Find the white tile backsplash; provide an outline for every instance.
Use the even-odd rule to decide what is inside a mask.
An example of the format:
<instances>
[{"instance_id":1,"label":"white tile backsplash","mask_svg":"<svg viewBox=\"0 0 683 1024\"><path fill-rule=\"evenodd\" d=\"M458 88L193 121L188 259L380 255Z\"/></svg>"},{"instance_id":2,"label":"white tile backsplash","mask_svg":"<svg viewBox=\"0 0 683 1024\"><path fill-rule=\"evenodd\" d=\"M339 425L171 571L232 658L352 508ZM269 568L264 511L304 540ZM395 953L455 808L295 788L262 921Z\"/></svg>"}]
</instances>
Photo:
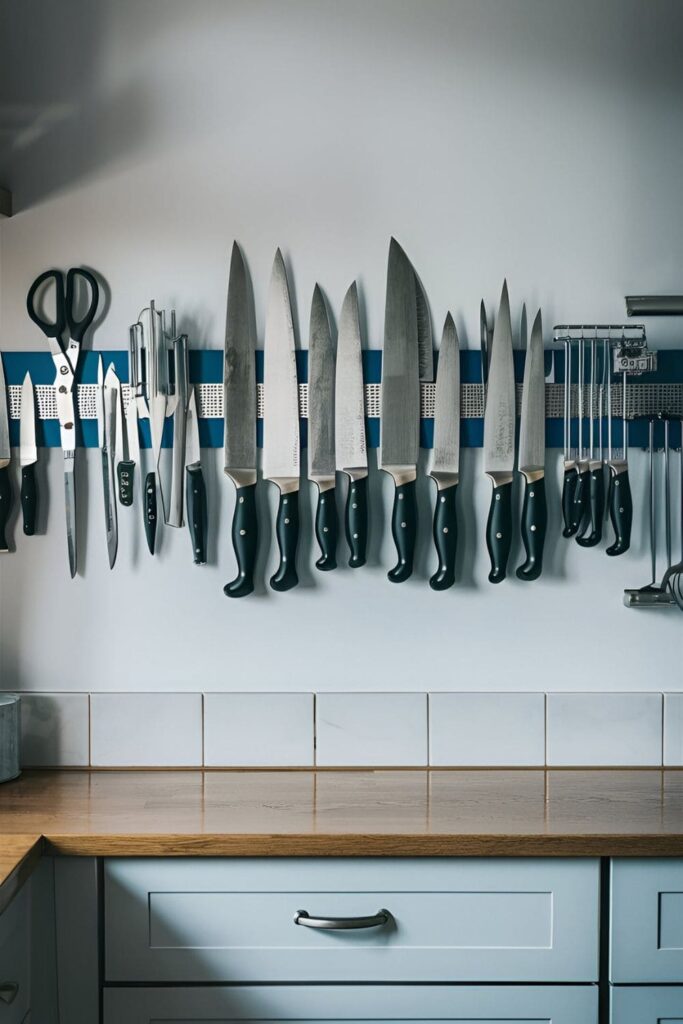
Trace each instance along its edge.
<instances>
[{"instance_id":1,"label":"white tile backsplash","mask_svg":"<svg viewBox=\"0 0 683 1024\"><path fill-rule=\"evenodd\" d=\"M430 764L437 767L454 766L488 767L495 766L543 766L545 761L545 695L541 693L440 693L429 694L429 728Z\"/></svg>"},{"instance_id":2,"label":"white tile backsplash","mask_svg":"<svg viewBox=\"0 0 683 1024\"><path fill-rule=\"evenodd\" d=\"M321 693L316 697L316 764L323 767L388 766L424 766L428 764L427 737L427 695L423 693Z\"/></svg>"},{"instance_id":3,"label":"white tile backsplash","mask_svg":"<svg viewBox=\"0 0 683 1024\"><path fill-rule=\"evenodd\" d=\"M80 693L35 693L21 692L21 727L22 731L21 762L23 767L84 767L89 765L89 695Z\"/></svg>"},{"instance_id":4,"label":"white tile backsplash","mask_svg":"<svg viewBox=\"0 0 683 1024\"><path fill-rule=\"evenodd\" d=\"M554 767L571 766L620 766L629 767L662 765L662 695L649 693L550 693L547 697L547 764Z\"/></svg>"},{"instance_id":5,"label":"white tile backsplash","mask_svg":"<svg viewBox=\"0 0 683 1024\"><path fill-rule=\"evenodd\" d=\"M202 765L202 695L197 693L99 693L91 695L91 764L96 767L198 767Z\"/></svg>"},{"instance_id":6,"label":"white tile backsplash","mask_svg":"<svg viewBox=\"0 0 683 1024\"><path fill-rule=\"evenodd\" d=\"M664 766L683 767L683 693L668 694L664 695Z\"/></svg>"},{"instance_id":7,"label":"white tile backsplash","mask_svg":"<svg viewBox=\"0 0 683 1024\"><path fill-rule=\"evenodd\" d=\"M213 693L204 695L204 763L210 767L311 767L314 763L314 696L310 693Z\"/></svg>"}]
</instances>

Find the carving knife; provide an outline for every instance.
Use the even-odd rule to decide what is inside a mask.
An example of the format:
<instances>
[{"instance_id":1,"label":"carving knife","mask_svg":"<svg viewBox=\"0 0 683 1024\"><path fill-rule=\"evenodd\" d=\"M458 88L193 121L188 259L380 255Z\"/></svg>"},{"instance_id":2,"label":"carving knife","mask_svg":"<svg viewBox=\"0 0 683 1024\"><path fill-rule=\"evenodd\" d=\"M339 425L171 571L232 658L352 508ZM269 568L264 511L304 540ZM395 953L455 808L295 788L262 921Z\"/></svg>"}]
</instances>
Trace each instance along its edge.
<instances>
[{"instance_id":1,"label":"carving knife","mask_svg":"<svg viewBox=\"0 0 683 1024\"><path fill-rule=\"evenodd\" d=\"M98 386L96 396L98 435L101 457L106 535L110 569L113 568L116 559L118 540L114 455L117 404L119 399L119 382L112 363L109 367L103 381L103 368L101 355L98 360Z\"/></svg>"},{"instance_id":2,"label":"carving knife","mask_svg":"<svg viewBox=\"0 0 683 1024\"><path fill-rule=\"evenodd\" d=\"M526 554L526 560L515 572L520 580L534 580L541 576L547 520L547 512L544 475L545 453L545 381L542 322L540 309L533 323L530 340L526 351L519 442L519 472L524 476L525 482L521 524L522 539Z\"/></svg>"},{"instance_id":3,"label":"carving knife","mask_svg":"<svg viewBox=\"0 0 683 1024\"><path fill-rule=\"evenodd\" d=\"M280 249L275 254L267 303L264 348L264 477L277 485L280 493L276 524L276 532L280 556L278 569L270 580L270 586L276 591L287 591L298 584L296 565L299 525L300 452L298 386L295 352L295 339L287 275Z\"/></svg>"},{"instance_id":4,"label":"carving knife","mask_svg":"<svg viewBox=\"0 0 683 1024\"><path fill-rule=\"evenodd\" d=\"M328 571L337 568L336 555L338 529L337 522L335 485L335 356L328 314L324 298L317 283L313 293L310 321L308 361L308 459L309 479L317 484L318 496L315 524L315 531L321 554L315 565L320 571Z\"/></svg>"},{"instance_id":5,"label":"carving knife","mask_svg":"<svg viewBox=\"0 0 683 1024\"><path fill-rule=\"evenodd\" d=\"M337 349L335 392L335 431L336 469L348 475L349 481L345 511L345 533L350 552L349 566L354 569L365 564L368 528L367 480L368 468L365 426L365 407L361 340L357 288L355 281L349 288L344 298L340 316Z\"/></svg>"},{"instance_id":6,"label":"carving knife","mask_svg":"<svg viewBox=\"0 0 683 1024\"><path fill-rule=\"evenodd\" d=\"M0 552L4 553L9 551L6 535L6 525L10 514L12 503L12 495L8 468L11 458L9 434L9 422L6 386L2 358L0 354Z\"/></svg>"},{"instance_id":7,"label":"carving knife","mask_svg":"<svg viewBox=\"0 0 683 1024\"><path fill-rule=\"evenodd\" d=\"M250 594L254 588L254 571L258 541L258 527L256 509L257 459L256 426L257 421L255 358L256 336L254 304L246 265L239 247L235 241L232 250L229 276L224 356L224 418L225 422L224 471L237 487L232 527L232 542L238 566L238 576L223 588L226 596L237 598Z\"/></svg>"},{"instance_id":8,"label":"carving knife","mask_svg":"<svg viewBox=\"0 0 683 1024\"><path fill-rule=\"evenodd\" d=\"M434 443L431 462L430 475L437 485L437 493L433 527L433 536L438 558L437 570L430 580L430 586L437 591L444 590L453 585L455 578L455 562L457 543L456 493L459 479L460 417L460 361L458 336L453 319L449 312L445 321L439 355L435 400L434 425Z\"/></svg>"},{"instance_id":9,"label":"carving knife","mask_svg":"<svg viewBox=\"0 0 683 1024\"><path fill-rule=\"evenodd\" d=\"M408 579L412 573L417 524L416 485L419 444L420 407L418 320L414 269L400 245L391 238L388 261L382 377L382 411L380 467L392 476L395 486L392 519L392 532L398 555L397 565L387 574L391 582L399 583Z\"/></svg>"},{"instance_id":10,"label":"carving knife","mask_svg":"<svg viewBox=\"0 0 683 1024\"><path fill-rule=\"evenodd\" d=\"M493 485L493 490L486 531L486 538L491 564L490 583L499 583L505 579L511 542L512 524L511 496L515 454L515 391L511 321L507 283L504 281L498 314L496 318L490 355L487 393L484 423L484 468Z\"/></svg>"},{"instance_id":11,"label":"carving knife","mask_svg":"<svg viewBox=\"0 0 683 1024\"><path fill-rule=\"evenodd\" d=\"M195 387L191 387L185 424L186 432L185 464L186 474L186 495L185 500L187 521L192 543L195 564L206 564L206 540L208 520L208 510L206 492L201 463Z\"/></svg>"},{"instance_id":12,"label":"carving knife","mask_svg":"<svg viewBox=\"0 0 683 1024\"><path fill-rule=\"evenodd\" d=\"M30 536L34 535L37 510L37 490L35 478L35 465L37 461L36 430L35 401L32 379L27 371L22 386L20 416L20 464L22 469L20 494L23 517L23 530L25 535Z\"/></svg>"}]
</instances>

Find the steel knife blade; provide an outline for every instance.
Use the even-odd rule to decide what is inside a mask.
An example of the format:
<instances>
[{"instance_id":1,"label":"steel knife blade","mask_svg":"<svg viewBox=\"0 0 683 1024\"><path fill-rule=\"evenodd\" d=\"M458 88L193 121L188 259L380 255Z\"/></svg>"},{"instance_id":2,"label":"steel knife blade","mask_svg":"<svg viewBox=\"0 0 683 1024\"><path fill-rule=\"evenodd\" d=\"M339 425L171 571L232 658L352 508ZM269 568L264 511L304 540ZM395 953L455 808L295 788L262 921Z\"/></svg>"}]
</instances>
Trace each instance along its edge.
<instances>
[{"instance_id":1,"label":"steel knife blade","mask_svg":"<svg viewBox=\"0 0 683 1024\"><path fill-rule=\"evenodd\" d=\"M299 407L294 328L286 269L280 248L275 255L271 276L267 304L264 346L264 477L277 485L280 493L276 530L280 555L280 565L270 580L270 586L277 591L286 591L297 585L296 554L298 543L299 519L298 500L300 468Z\"/></svg>"},{"instance_id":2,"label":"steel knife blade","mask_svg":"<svg viewBox=\"0 0 683 1024\"><path fill-rule=\"evenodd\" d=\"M336 469L348 475L349 481L345 510L345 533L350 552L349 567L356 568L365 564L368 528L367 484L368 468L365 422L365 400L363 376L362 349L357 286L355 280L347 291L342 304L339 324L335 388L335 429Z\"/></svg>"},{"instance_id":3,"label":"steel knife blade","mask_svg":"<svg viewBox=\"0 0 683 1024\"><path fill-rule=\"evenodd\" d=\"M422 283L416 271L414 271L416 291L416 300L418 331L419 375L420 381L430 382L434 380L434 360L432 327L430 309Z\"/></svg>"},{"instance_id":4,"label":"steel knife blade","mask_svg":"<svg viewBox=\"0 0 683 1024\"><path fill-rule=\"evenodd\" d=\"M315 531L321 554L315 565L321 572L336 569L337 525L335 484L335 355L327 307L320 287L316 284L313 294L310 321L308 359L308 449L309 479L317 484L318 496L315 523Z\"/></svg>"},{"instance_id":5,"label":"steel knife blade","mask_svg":"<svg viewBox=\"0 0 683 1024\"><path fill-rule=\"evenodd\" d=\"M516 575L520 580L533 580L539 577L542 571L543 553L547 522L547 512L544 475L545 453L545 375L541 311L539 310L534 321L525 360L519 447L519 470L525 479L525 486L521 526L522 537L527 559L517 570Z\"/></svg>"},{"instance_id":6,"label":"steel knife blade","mask_svg":"<svg viewBox=\"0 0 683 1024\"><path fill-rule=\"evenodd\" d=\"M102 389L102 414L103 432L100 439L101 447L106 535L110 569L114 566L117 552L118 538L114 453L117 410L120 400L120 384L112 362L108 368ZM102 362L100 357L98 376L101 376Z\"/></svg>"},{"instance_id":7,"label":"steel knife blade","mask_svg":"<svg viewBox=\"0 0 683 1024\"><path fill-rule=\"evenodd\" d=\"M0 553L8 552L9 548L6 536L6 526L10 515L12 503L12 494L8 469L11 458L9 431L8 397L7 392L2 357L0 354Z\"/></svg>"},{"instance_id":8,"label":"steel knife blade","mask_svg":"<svg viewBox=\"0 0 683 1024\"><path fill-rule=\"evenodd\" d=\"M486 398L485 391L488 381L488 373L490 350L490 333L488 325L487 314L483 298L480 304L480 340L481 362L481 380L484 391L483 399L484 407Z\"/></svg>"},{"instance_id":9,"label":"steel knife blade","mask_svg":"<svg viewBox=\"0 0 683 1024\"><path fill-rule=\"evenodd\" d=\"M439 355L435 399L434 426L434 443L431 462L430 474L437 484L437 493L433 529L433 535L438 558L437 570L429 581L433 590L444 590L451 586L455 579L455 560L457 545L456 491L459 480L460 420L460 357L458 336L452 316L449 312L445 321Z\"/></svg>"},{"instance_id":10,"label":"steel knife blade","mask_svg":"<svg viewBox=\"0 0 683 1024\"><path fill-rule=\"evenodd\" d=\"M168 415L172 404L173 427L172 470L170 496L166 513L166 524L178 529L184 525L183 511L184 497L184 477L186 422L189 386L189 369L188 336L183 334L176 337L173 342L174 384L174 393L169 402Z\"/></svg>"},{"instance_id":11,"label":"steel knife blade","mask_svg":"<svg viewBox=\"0 0 683 1024\"><path fill-rule=\"evenodd\" d=\"M522 351L526 351L528 347L528 328L526 304L523 302L520 318L520 331L519 333L520 347Z\"/></svg>"},{"instance_id":12,"label":"steel knife blade","mask_svg":"<svg viewBox=\"0 0 683 1024\"><path fill-rule=\"evenodd\" d=\"M417 520L415 487L419 446L420 408L418 321L414 270L405 253L393 237L389 248L382 371L382 413L380 467L392 476L395 486L392 520L392 532L398 555L397 565L387 574L391 582L404 582L412 573Z\"/></svg>"},{"instance_id":13,"label":"steel knife blade","mask_svg":"<svg viewBox=\"0 0 683 1024\"><path fill-rule=\"evenodd\" d=\"M250 594L254 588L254 573L258 542L258 525L256 507L257 464L256 427L257 416L255 359L256 333L254 303L247 267L239 245L234 241L230 261L224 352L224 471L232 480L236 488L235 505L232 524L232 543L238 567L237 577L223 587L226 596L238 598Z\"/></svg>"},{"instance_id":14,"label":"steel knife blade","mask_svg":"<svg viewBox=\"0 0 683 1024\"><path fill-rule=\"evenodd\" d=\"M504 282L491 347L484 427L484 469L494 485L487 525L487 545L491 561L490 583L500 583L505 577L511 542L512 524L511 494L515 454L515 388L511 321L507 282Z\"/></svg>"},{"instance_id":15,"label":"steel knife blade","mask_svg":"<svg viewBox=\"0 0 683 1024\"><path fill-rule=\"evenodd\" d=\"M20 448L21 484L20 496L23 519L23 531L26 536L34 535L37 510L37 490L35 476L35 464L37 460L35 401L32 379L29 372L27 372L22 383L20 415Z\"/></svg>"},{"instance_id":16,"label":"steel knife blade","mask_svg":"<svg viewBox=\"0 0 683 1024\"><path fill-rule=\"evenodd\" d=\"M191 386L187 409L185 461L186 477L186 516L193 549L194 564L206 564L206 543L208 520L208 509L205 484L201 464L199 431L195 388Z\"/></svg>"}]
</instances>

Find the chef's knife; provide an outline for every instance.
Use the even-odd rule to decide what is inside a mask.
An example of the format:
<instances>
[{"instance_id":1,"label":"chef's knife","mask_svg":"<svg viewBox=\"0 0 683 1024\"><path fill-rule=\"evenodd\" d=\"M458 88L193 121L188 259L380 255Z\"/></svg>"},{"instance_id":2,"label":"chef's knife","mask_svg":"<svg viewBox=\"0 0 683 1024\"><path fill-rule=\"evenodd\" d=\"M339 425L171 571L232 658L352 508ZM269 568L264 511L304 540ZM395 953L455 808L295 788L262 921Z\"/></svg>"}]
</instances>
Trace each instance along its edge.
<instances>
[{"instance_id":1,"label":"chef's knife","mask_svg":"<svg viewBox=\"0 0 683 1024\"><path fill-rule=\"evenodd\" d=\"M186 515L192 543L195 564L206 564L206 542L208 519L208 512L206 492L201 464L195 387L191 387L186 419L186 446L185 450L186 488Z\"/></svg>"},{"instance_id":2,"label":"chef's knife","mask_svg":"<svg viewBox=\"0 0 683 1024\"><path fill-rule=\"evenodd\" d=\"M310 322L308 361L308 457L309 479L317 484L318 496L315 524L315 533L322 555L316 562L316 567L322 571L334 570L337 566L336 555L338 527L337 521L335 485L335 356L328 314L324 298L317 283L313 293Z\"/></svg>"},{"instance_id":3,"label":"chef's knife","mask_svg":"<svg viewBox=\"0 0 683 1024\"><path fill-rule=\"evenodd\" d=\"M6 527L10 514L12 503L12 496L8 468L11 458L9 431L8 400L2 358L0 354L0 554L9 551L6 535Z\"/></svg>"},{"instance_id":4,"label":"chef's knife","mask_svg":"<svg viewBox=\"0 0 683 1024\"><path fill-rule=\"evenodd\" d=\"M452 316L449 312L445 321L439 354L435 399L434 424L434 439L430 475L437 485L437 493L433 527L433 536L438 558L437 570L430 579L430 586L437 591L444 590L453 585L455 578L455 561L457 546L457 527L456 494L459 478L460 418L460 361L458 336Z\"/></svg>"},{"instance_id":5,"label":"chef's knife","mask_svg":"<svg viewBox=\"0 0 683 1024\"><path fill-rule=\"evenodd\" d=\"M255 363L256 334L254 304L247 268L240 248L235 241L232 250L229 277L224 356L224 419L225 423L224 470L237 488L232 526L232 542L238 567L237 577L223 587L226 596L237 598L250 594L254 588L254 571L258 541L258 527L256 509L257 459L256 430L256 386Z\"/></svg>"},{"instance_id":6,"label":"chef's knife","mask_svg":"<svg viewBox=\"0 0 683 1024\"><path fill-rule=\"evenodd\" d=\"M434 359L431 317L426 295L421 280L414 270L416 294L419 364L419 377L420 381L430 382L434 380Z\"/></svg>"},{"instance_id":7,"label":"chef's knife","mask_svg":"<svg viewBox=\"0 0 683 1024\"><path fill-rule=\"evenodd\" d=\"M344 297L340 316L337 349L335 392L335 442L337 470L346 474L349 480L345 512L345 533L350 552L349 567L356 568L365 564L368 529L367 479L368 475L367 449L365 427L365 407L361 339L357 287L354 281Z\"/></svg>"},{"instance_id":8,"label":"chef's knife","mask_svg":"<svg viewBox=\"0 0 683 1024\"><path fill-rule=\"evenodd\" d=\"M398 562L388 574L389 581L397 583L407 580L412 573L417 524L416 489L417 465L419 447L420 405L418 321L414 270L400 245L392 237L389 248L382 371L382 414L380 467L392 476L395 486L392 520L392 533L397 550Z\"/></svg>"},{"instance_id":9,"label":"chef's knife","mask_svg":"<svg viewBox=\"0 0 683 1024\"><path fill-rule=\"evenodd\" d=\"M264 477L277 485L280 493L276 524L276 532L281 560L277 570L270 580L270 586L277 591L286 591L299 584L296 566L299 526L300 447L299 430L298 381L296 367L294 331L286 269L279 248L275 256L270 282L267 305L264 346Z\"/></svg>"},{"instance_id":10,"label":"chef's knife","mask_svg":"<svg viewBox=\"0 0 683 1024\"><path fill-rule=\"evenodd\" d=\"M119 403L120 384L112 362L109 366L102 384L102 360L100 355L98 366L98 428L102 465L105 523L108 555L110 568L113 568L116 558L118 542L118 532L114 456L117 407Z\"/></svg>"},{"instance_id":11,"label":"chef's knife","mask_svg":"<svg viewBox=\"0 0 683 1024\"><path fill-rule=\"evenodd\" d=\"M519 453L519 471L525 479L521 526L522 537L527 559L515 572L519 580L534 580L541 576L547 520L547 513L544 475L545 453L545 376L541 313L539 309L533 324L530 340L526 351L520 428Z\"/></svg>"},{"instance_id":12,"label":"chef's knife","mask_svg":"<svg viewBox=\"0 0 683 1024\"><path fill-rule=\"evenodd\" d=\"M515 453L515 389L511 322L507 283L504 281L498 315L496 319L490 356L487 394L484 424L484 470L494 485L486 531L487 546L491 562L491 570L488 578L491 583L498 583L505 579L511 542L512 526L511 496Z\"/></svg>"},{"instance_id":13,"label":"chef's knife","mask_svg":"<svg viewBox=\"0 0 683 1024\"><path fill-rule=\"evenodd\" d=\"M35 477L35 466L37 458L35 404L33 385L30 373L26 372L22 386L20 416L20 464L22 469L20 494L23 517L23 530L25 535L30 536L34 535L37 510L37 491Z\"/></svg>"}]
</instances>

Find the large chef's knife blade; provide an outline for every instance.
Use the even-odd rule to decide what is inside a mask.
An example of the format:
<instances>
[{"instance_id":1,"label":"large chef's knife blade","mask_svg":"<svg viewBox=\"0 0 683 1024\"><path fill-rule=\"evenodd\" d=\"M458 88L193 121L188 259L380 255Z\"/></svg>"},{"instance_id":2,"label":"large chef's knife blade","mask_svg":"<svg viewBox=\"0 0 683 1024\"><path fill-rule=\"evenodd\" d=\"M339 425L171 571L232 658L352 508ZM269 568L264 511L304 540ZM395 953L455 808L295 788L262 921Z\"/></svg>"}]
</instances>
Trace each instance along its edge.
<instances>
[{"instance_id":1,"label":"large chef's knife blade","mask_svg":"<svg viewBox=\"0 0 683 1024\"><path fill-rule=\"evenodd\" d=\"M253 297L245 260L238 244L233 242L229 275L224 354L224 471L232 480L236 488L235 507L232 524L232 542L238 567L237 577L223 587L226 596L237 598L250 594L254 588L254 572L258 541L258 526L256 508L257 458L256 431L256 385L255 362L256 330Z\"/></svg>"},{"instance_id":2,"label":"large chef's knife blade","mask_svg":"<svg viewBox=\"0 0 683 1024\"><path fill-rule=\"evenodd\" d=\"M35 532L35 525L37 510L37 491L35 477L35 465L37 460L35 401L32 379L27 371L22 384L20 415L20 443L21 489L20 495L23 518L23 530L25 535L32 536Z\"/></svg>"},{"instance_id":3,"label":"large chef's knife blade","mask_svg":"<svg viewBox=\"0 0 683 1024\"><path fill-rule=\"evenodd\" d=\"M344 298L339 321L335 389L335 431L336 469L349 477L349 482L345 510L345 536L351 552L349 566L355 568L365 564L368 528L367 481L368 473L362 352L357 286L354 280Z\"/></svg>"},{"instance_id":4,"label":"large chef's knife blade","mask_svg":"<svg viewBox=\"0 0 683 1024\"><path fill-rule=\"evenodd\" d=\"M418 322L414 271L401 246L392 237L389 249L382 372L382 412L380 466L394 479L395 491L392 518L392 532L398 555L398 562L388 575L390 581L399 583L408 579L412 572L417 523L416 494L417 461L419 448L420 404Z\"/></svg>"},{"instance_id":5,"label":"large chef's knife blade","mask_svg":"<svg viewBox=\"0 0 683 1024\"><path fill-rule=\"evenodd\" d=\"M9 548L6 537L6 526L11 512L12 498L8 468L11 457L9 434L9 420L7 392L2 358L0 354L0 553L8 552Z\"/></svg>"},{"instance_id":6,"label":"large chef's knife blade","mask_svg":"<svg viewBox=\"0 0 683 1024\"><path fill-rule=\"evenodd\" d=\"M336 568L337 526L335 483L335 414L334 409L335 387L335 355L327 309L321 290L316 283L313 295L310 320L308 360L308 450L309 478L318 485L318 497L315 524L315 533L322 555L316 562L316 567L322 571L328 571Z\"/></svg>"},{"instance_id":7,"label":"large chef's knife blade","mask_svg":"<svg viewBox=\"0 0 683 1024\"><path fill-rule=\"evenodd\" d=\"M118 543L118 531L114 455L117 411L120 404L120 384L112 362L108 367L102 390L102 413L103 433L100 438L102 462L105 520L108 555L110 568L113 568L116 558ZM99 375L102 368L100 356Z\"/></svg>"},{"instance_id":8,"label":"large chef's knife blade","mask_svg":"<svg viewBox=\"0 0 683 1024\"><path fill-rule=\"evenodd\" d=\"M445 590L454 583L457 535L456 493L459 480L460 421L460 361L458 336L452 316L448 313L444 326L439 356L435 398L434 427L434 443L431 462L430 475L437 483L437 493L433 527L433 536L438 558L437 570L429 581L433 590Z\"/></svg>"},{"instance_id":9,"label":"large chef's knife blade","mask_svg":"<svg viewBox=\"0 0 683 1024\"><path fill-rule=\"evenodd\" d=\"M498 583L505 579L511 542L512 526L511 496L515 453L515 389L511 322L507 283L504 281L498 315L496 319L490 356L487 394L484 424L484 469L494 485L487 525L486 537L491 563L490 582Z\"/></svg>"},{"instance_id":10,"label":"large chef's knife blade","mask_svg":"<svg viewBox=\"0 0 683 1024\"><path fill-rule=\"evenodd\" d=\"M416 299L418 334L419 370L419 377L420 381L430 382L434 380L434 360L431 316L427 299L421 280L414 270L416 293Z\"/></svg>"},{"instance_id":11,"label":"large chef's knife blade","mask_svg":"<svg viewBox=\"0 0 683 1024\"><path fill-rule=\"evenodd\" d=\"M208 512L206 492L201 463L195 387L191 387L186 416L186 437L185 458L186 480L186 515L192 543L194 560L195 564L206 564L206 541L208 521Z\"/></svg>"},{"instance_id":12,"label":"large chef's knife blade","mask_svg":"<svg viewBox=\"0 0 683 1024\"><path fill-rule=\"evenodd\" d=\"M539 310L534 321L525 361L519 444L519 472L525 477L525 486L521 525L522 537L527 559L515 572L520 580L533 580L539 577L542 571L543 553L547 521L547 513L544 476L545 452L545 376L541 311Z\"/></svg>"},{"instance_id":13,"label":"large chef's knife blade","mask_svg":"<svg viewBox=\"0 0 683 1024\"><path fill-rule=\"evenodd\" d=\"M264 477L279 486L280 496L276 524L276 532L280 555L279 567L270 580L270 586L277 591L286 591L297 585L296 554L298 544L299 518L298 500L299 496L300 456L298 386L295 352L295 339L286 268L279 248L275 256L270 282L267 306L264 347Z\"/></svg>"}]
</instances>

